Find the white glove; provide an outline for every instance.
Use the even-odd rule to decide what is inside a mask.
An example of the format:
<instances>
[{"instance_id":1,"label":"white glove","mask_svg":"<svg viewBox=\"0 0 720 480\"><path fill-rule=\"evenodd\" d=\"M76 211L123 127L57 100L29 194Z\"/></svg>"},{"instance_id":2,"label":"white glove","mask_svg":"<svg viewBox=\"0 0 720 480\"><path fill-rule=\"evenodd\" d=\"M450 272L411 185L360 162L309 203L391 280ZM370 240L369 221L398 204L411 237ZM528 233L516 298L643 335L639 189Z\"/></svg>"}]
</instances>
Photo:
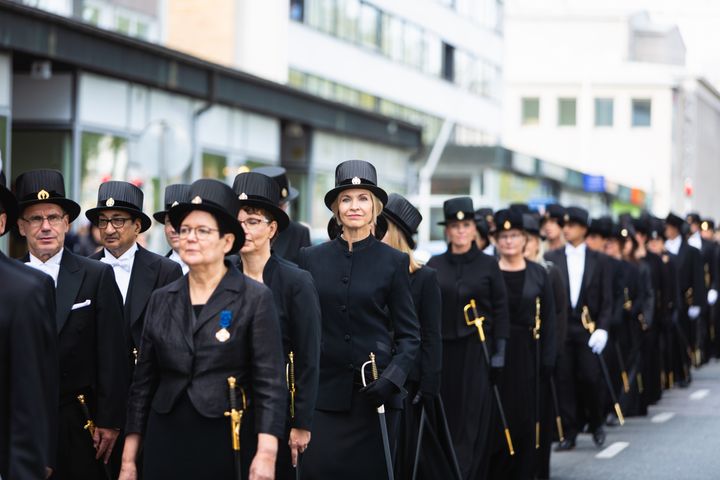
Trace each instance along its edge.
<instances>
[{"instance_id":1,"label":"white glove","mask_svg":"<svg viewBox=\"0 0 720 480\"><path fill-rule=\"evenodd\" d=\"M708 304L712 307L716 302L718 298L718 294L717 290L711 288L708 292L707 296Z\"/></svg>"},{"instance_id":2,"label":"white glove","mask_svg":"<svg viewBox=\"0 0 720 480\"><path fill-rule=\"evenodd\" d=\"M601 329L597 329L592 333L590 338L588 342L588 345L595 354L601 354L605 347L608 339L608 334L606 330Z\"/></svg>"},{"instance_id":3,"label":"white glove","mask_svg":"<svg viewBox=\"0 0 720 480\"><path fill-rule=\"evenodd\" d=\"M688 315L691 320L696 320L699 316L701 311L701 307L699 306L690 306L688 309Z\"/></svg>"}]
</instances>

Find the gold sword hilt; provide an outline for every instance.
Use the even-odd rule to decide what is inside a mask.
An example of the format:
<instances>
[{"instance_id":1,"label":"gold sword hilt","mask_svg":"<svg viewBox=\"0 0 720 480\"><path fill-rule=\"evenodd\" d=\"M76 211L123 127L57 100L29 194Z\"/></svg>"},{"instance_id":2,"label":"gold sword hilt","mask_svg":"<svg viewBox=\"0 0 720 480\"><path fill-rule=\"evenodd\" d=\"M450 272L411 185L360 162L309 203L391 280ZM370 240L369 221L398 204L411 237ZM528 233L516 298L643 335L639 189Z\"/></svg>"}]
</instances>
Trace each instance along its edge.
<instances>
[{"instance_id":1,"label":"gold sword hilt","mask_svg":"<svg viewBox=\"0 0 720 480\"><path fill-rule=\"evenodd\" d=\"M504 428L504 431L509 451L510 455L514 457L515 453L510 433L509 428Z\"/></svg>"},{"instance_id":2,"label":"gold sword hilt","mask_svg":"<svg viewBox=\"0 0 720 480\"><path fill-rule=\"evenodd\" d=\"M86 420L86 424L82 427L89 432L91 436L94 436L94 431L95 433L96 426L92 419L88 417ZM81 394L76 397L83 409L83 410L87 412L87 407L84 395Z\"/></svg>"},{"instance_id":3,"label":"gold sword hilt","mask_svg":"<svg viewBox=\"0 0 720 480\"><path fill-rule=\"evenodd\" d=\"M591 319L588 307L583 305L581 315L581 322L583 326L590 334L594 333L595 329L595 322Z\"/></svg>"},{"instance_id":4,"label":"gold sword hilt","mask_svg":"<svg viewBox=\"0 0 720 480\"><path fill-rule=\"evenodd\" d=\"M705 284L706 288L709 288L711 283L711 277L709 269L709 266L706 262L704 265L704 274Z\"/></svg>"},{"instance_id":5,"label":"gold sword hilt","mask_svg":"<svg viewBox=\"0 0 720 480\"><path fill-rule=\"evenodd\" d=\"M374 382L375 381L379 378L375 355L372 351L369 356L370 360L371 371L371 375Z\"/></svg>"},{"instance_id":6,"label":"gold sword hilt","mask_svg":"<svg viewBox=\"0 0 720 480\"><path fill-rule=\"evenodd\" d=\"M623 385L623 389L625 393L629 393L630 389L629 378L627 372L624 370L621 371L621 376Z\"/></svg>"},{"instance_id":7,"label":"gold sword hilt","mask_svg":"<svg viewBox=\"0 0 720 480\"><path fill-rule=\"evenodd\" d=\"M294 354L291 350L288 355L289 361L287 368L287 377L288 387L290 395L290 414L291 418L295 418L295 392L296 394L295 377Z\"/></svg>"},{"instance_id":8,"label":"gold sword hilt","mask_svg":"<svg viewBox=\"0 0 720 480\"><path fill-rule=\"evenodd\" d=\"M479 316L477 310L475 300L471 298L470 303L466 304L463 310L464 315L467 326L474 326L477 328L480 340L480 341L484 343L486 339L484 332L483 325L485 318L484 316ZM470 312L472 310L473 320L470 319Z\"/></svg>"},{"instance_id":9,"label":"gold sword hilt","mask_svg":"<svg viewBox=\"0 0 720 480\"><path fill-rule=\"evenodd\" d=\"M540 336L541 317L540 319L541 304L540 297L538 296L535 301L536 308L535 317L535 323L534 327L532 331L534 340L540 340Z\"/></svg>"},{"instance_id":10,"label":"gold sword hilt","mask_svg":"<svg viewBox=\"0 0 720 480\"><path fill-rule=\"evenodd\" d=\"M137 348L133 348L132 353L134 364L137 365L139 355L139 351Z\"/></svg>"},{"instance_id":11,"label":"gold sword hilt","mask_svg":"<svg viewBox=\"0 0 720 480\"><path fill-rule=\"evenodd\" d=\"M246 407L246 398L244 390L241 387L240 390L242 401L242 409L237 408L235 397L237 387L236 382L236 378L231 376L227 380L230 392L231 404L230 411L224 412L224 416L229 417L231 421L231 432L232 448L235 452L240 450L240 432L243 414Z\"/></svg>"},{"instance_id":12,"label":"gold sword hilt","mask_svg":"<svg viewBox=\"0 0 720 480\"><path fill-rule=\"evenodd\" d=\"M632 307L632 301L629 297L629 290L626 286L624 289L624 300L623 307L625 311L631 311Z\"/></svg>"},{"instance_id":13,"label":"gold sword hilt","mask_svg":"<svg viewBox=\"0 0 720 480\"><path fill-rule=\"evenodd\" d=\"M691 287L685 292L685 296L686 302L688 306L692 306L694 302L693 288Z\"/></svg>"}]
</instances>

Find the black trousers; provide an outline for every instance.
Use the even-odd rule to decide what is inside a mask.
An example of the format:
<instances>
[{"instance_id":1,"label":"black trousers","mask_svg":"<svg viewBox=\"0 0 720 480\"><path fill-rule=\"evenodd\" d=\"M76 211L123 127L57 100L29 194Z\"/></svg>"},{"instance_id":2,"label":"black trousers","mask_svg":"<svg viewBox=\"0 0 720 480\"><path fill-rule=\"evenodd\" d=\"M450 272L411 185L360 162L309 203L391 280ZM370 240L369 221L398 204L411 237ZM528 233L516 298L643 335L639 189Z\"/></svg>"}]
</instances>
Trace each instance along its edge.
<instances>
[{"instance_id":1,"label":"black trousers","mask_svg":"<svg viewBox=\"0 0 720 480\"><path fill-rule=\"evenodd\" d=\"M568 330L564 351L559 357L556 374L557 378L557 385L562 421L566 438L575 439L586 420L589 425L590 431L594 431L603 424L603 407L606 394L598 357L588 348L589 333L572 325Z\"/></svg>"},{"instance_id":2,"label":"black trousers","mask_svg":"<svg viewBox=\"0 0 720 480\"><path fill-rule=\"evenodd\" d=\"M89 480L107 480L101 462L95 459L96 452L93 446L93 441L88 431L84 429L86 420L80 406L77 402L68 401L60 405L58 421L58 445L56 467L52 476L51 480L74 480L78 479Z\"/></svg>"}]
</instances>

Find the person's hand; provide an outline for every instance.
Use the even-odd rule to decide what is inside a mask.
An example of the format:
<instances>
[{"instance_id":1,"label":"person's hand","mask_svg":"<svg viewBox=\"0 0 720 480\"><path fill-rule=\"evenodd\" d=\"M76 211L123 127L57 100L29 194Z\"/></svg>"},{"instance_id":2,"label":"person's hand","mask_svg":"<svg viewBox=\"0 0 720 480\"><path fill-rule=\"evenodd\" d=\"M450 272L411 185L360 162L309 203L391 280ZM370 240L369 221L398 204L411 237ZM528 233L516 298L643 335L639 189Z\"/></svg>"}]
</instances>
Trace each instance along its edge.
<instances>
[{"instance_id":1,"label":"person's hand","mask_svg":"<svg viewBox=\"0 0 720 480\"><path fill-rule=\"evenodd\" d=\"M390 400L390 398L398 392L397 387L389 380L383 377L381 377L361 389L360 392L366 395L371 404L376 408Z\"/></svg>"},{"instance_id":2,"label":"person's hand","mask_svg":"<svg viewBox=\"0 0 720 480\"><path fill-rule=\"evenodd\" d=\"M607 343L608 338L608 334L606 330L600 329L596 329L592 334L588 342L588 345L595 354L600 355L604 349Z\"/></svg>"},{"instance_id":3,"label":"person's hand","mask_svg":"<svg viewBox=\"0 0 720 480\"><path fill-rule=\"evenodd\" d=\"M276 455L263 451L259 450L253 459L249 472L249 480L273 480L275 477L275 467Z\"/></svg>"},{"instance_id":4,"label":"person's hand","mask_svg":"<svg viewBox=\"0 0 720 480\"><path fill-rule=\"evenodd\" d=\"M716 289L710 289L708 292L707 296L707 300L709 305L712 306L717 302L718 297L718 293Z\"/></svg>"},{"instance_id":5,"label":"person's hand","mask_svg":"<svg viewBox=\"0 0 720 480\"><path fill-rule=\"evenodd\" d=\"M699 316L701 311L701 307L699 306L693 305L695 306L690 306L688 309L688 317L692 320L696 320Z\"/></svg>"},{"instance_id":6,"label":"person's hand","mask_svg":"<svg viewBox=\"0 0 720 480\"><path fill-rule=\"evenodd\" d=\"M118 480L137 480L137 468L135 462L129 462L123 461L121 467L119 475Z\"/></svg>"},{"instance_id":7,"label":"person's hand","mask_svg":"<svg viewBox=\"0 0 720 480\"><path fill-rule=\"evenodd\" d=\"M53 469L49 467L46 466L45 468L46 472L45 477L47 480L53 473Z\"/></svg>"},{"instance_id":8,"label":"person's hand","mask_svg":"<svg viewBox=\"0 0 720 480\"><path fill-rule=\"evenodd\" d=\"M119 435L119 431L120 430L96 427L93 437L93 445L96 450L96 459L102 459L103 463L107 464L111 455L114 445Z\"/></svg>"},{"instance_id":9,"label":"person's hand","mask_svg":"<svg viewBox=\"0 0 720 480\"><path fill-rule=\"evenodd\" d=\"M296 468L298 464L298 459L300 454L304 453L308 446L311 438L311 432L307 430L292 428L290 432L290 438L288 443L291 451L292 466Z\"/></svg>"}]
</instances>

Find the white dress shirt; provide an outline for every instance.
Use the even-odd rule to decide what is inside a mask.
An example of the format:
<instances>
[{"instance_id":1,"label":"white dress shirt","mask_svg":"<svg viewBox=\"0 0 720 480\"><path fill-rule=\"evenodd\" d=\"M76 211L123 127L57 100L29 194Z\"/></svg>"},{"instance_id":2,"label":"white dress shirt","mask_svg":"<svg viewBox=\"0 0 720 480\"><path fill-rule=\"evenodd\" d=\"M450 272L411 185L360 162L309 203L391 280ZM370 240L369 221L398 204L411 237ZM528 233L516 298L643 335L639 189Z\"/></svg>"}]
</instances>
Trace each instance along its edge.
<instances>
[{"instance_id":1,"label":"white dress shirt","mask_svg":"<svg viewBox=\"0 0 720 480\"><path fill-rule=\"evenodd\" d=\"M682 237L679 235L673 239L668 239L665 243L665 247L668 251L674 255L677 255L681 246L682 242Z\"/></svg>"},{"instance_id":2,"label":"white dress shirt","mask_svg":"<svg viewBox=\"0 0 720 480\"><path fill-rule=\"evenodd\" d=\"M52 277L55 285L57 288L57 283L62 255L64 249L60 249L58 253L45 262L43 262L31 253L29 255L30 261L25 264L34 268Z\"/></svg>"},{"instance_id":3,"label":"white dress shirt","mask_svg":"<svg viewBox=\"0 0 720 480\"><path fill-rule=\"evenodd\" d=\"M698 231L693 234L689 237L687 242L689 245L694 247L701 251L702 247L702 238L700 232ZM676 238L680 238L679 236Z\"/></svg>"},{"instance_id":4,"label":"white dress shirt","mask_svg":"<svg viewBox=\"0 0 720 480\"><path fill-rule=\"evenodd\" d=\"M180 265L182 270L183 275L187 274L189 270L189 268L181 258L177 251L173 250L172 251L172 252L169 258L169 259L174 261Z\"/></svg>"},{"instance_id":5,"label":"white dress shirt","mask_svg":"<svg viewBox=\"0 0 720 480\"><path fill-rule=\"evenodd\" d=\"M136 242L121 257L116 258L106 249L104 249L104 255L100 260L104 263L111 265L113 268L115 279L123 298L123 304L126 301L135 255L138 249Z\"/></svg>"},{"instance_id":6,"label":"white dress shirt","mask_svg":"<svg viewBox=\"0 0 720 480\"><path fill-rule=\"evenodd\" d=\"M586 253L587 245L583 243L576 247L568 243L565 246L565 253L567 261L568 275L571 304L574 309L578 302L583 279Z\"/></svg>"}]
</instances>

